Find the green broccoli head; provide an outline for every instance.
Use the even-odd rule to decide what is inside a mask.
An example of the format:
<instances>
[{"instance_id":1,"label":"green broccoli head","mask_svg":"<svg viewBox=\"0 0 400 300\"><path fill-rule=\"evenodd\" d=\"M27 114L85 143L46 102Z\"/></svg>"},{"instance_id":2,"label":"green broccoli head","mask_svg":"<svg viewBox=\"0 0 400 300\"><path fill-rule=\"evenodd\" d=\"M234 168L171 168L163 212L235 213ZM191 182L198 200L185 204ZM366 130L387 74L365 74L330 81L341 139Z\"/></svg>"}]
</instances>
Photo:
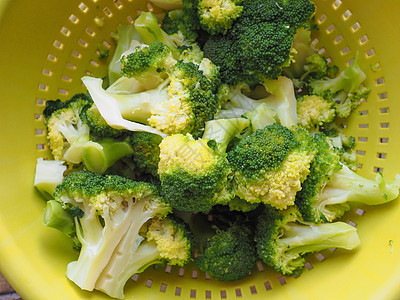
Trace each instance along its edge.
<instances>
[{"instance_id":1,"label":"green broccoli head","mask_svg":"<svg viewBox=\"0 0 400 300\"><path fill-rule=\"evenodd\" d=\"M301 215L295 207L291 207L286 210L280 211L271 207L266 207L259 217L256 227L255 239L258 256L268 265L284 275L298 275L302 272L305 262L304 256L309 253L315 252L330 248L339 248L351 250L359 246L360 242L356 228L348 224L341 222L322 224L316 224L304 222L301 218Z\"/></svg>"},{"instance_id":2,"label":"green broccoli head","mask_svg":"<svg viewBox=\"0 0 400 300\"><path fill-rule=\"evenodd\" d=\"M146 132L136 132L131 136L130 140L133 150L133 154L132 158L135 165L138 171L143 173L150 174L156 177L158 176L158 166L160 159L160 145L162 138L158 135Z\"/></svg>"},{"instance_id":3,"label":"green broccoli head","mask_svg":"<svg viewBox=\"0 0 400 300\"><path fill-rule=\"evenodd\" d=\"M77 237L82 246L78 260L70 263L67 270L67 277L84 290L93 290L100 275L109 262L115 250L126 233L130 232L137 240L140 227L149 219L155 217L163 218L172 210L159 196L156 187L148 183L134 181L115 175L103 175L86 171L77 171L66 176L61 184L57 186L54 196L56 201L60 202L66 208L76 208L83 213L75 217ZM118 252L130 251L122 245Z\"/></svg>"},{"instance_id":4,"label":"green broccoli head","mask_svg":"<svg viewBox=\"0 0 400 300\"><path fill-rule=\"evenodd\" d=\"M81 112L89 108L92 104L92 100L84 94L77 94L64 103L59 100L46 102L46 107L43 112L46 119L47 134L50 149L55 160L64 160L73 164L77 164L81 162L81 145L89 139L89 126L80 118Z\"/></svg>"},{"instance_id":5,"label":"green broccoli head","mask_svg":"<svg viewBox=\"0 0 400 300\"><path fill-rule=\"evenodd\" d=\"M122 65L121 72L122 75L129 78L133 77L141 83L145 83L148 81L156 82L160 83L166 79L176 63L176 61L173 57L172 52L168 46L158 41L154 41L147 47L139 48L141 47L136 48L132 53L122 56L120 61Z\"/></svg>"},{"instance_id":6,"label":"green broccoli head","mask_svg":"<svg viewBox=\"0 0 400 300\"><path fill-rule=\"evenodd\" d=\"M289 66L292 60L294 51L293 46L296 29L303 26L308 22L315 10L314 4L308 0L294 1L278 1L272 0L266 1L258 0L256 1L246 1L242 2L243 10L230 29L223 35L212 35L206 42L204 48L205 56L209 58L216 64L221 67L221 77L223 81L233 86L243 82L252 87L263 82L264 78L275 79L281 74L282 68Z\"/></svg>"},{"instance_id":7,"label":"green broccoli head","mask_svg":"<svg viewBox=\"0 0 400 300\"><path fill-rule=\"evenodd\" d=\"M239 119L216 120L207 122L202 139L195 140L191 135L184 135L180 134L167 136L160 144L160 162L158 167L158 171L161 182L161 190L162 194L172 207L179 210L195 212L208 212L215 204L228 203L234 196L231 181L231 169L224 153L230 140L249 125L249 121L243 118Z\"/></svg>"},{"instance_id":8,"label":"green broccoli head","mask_svg":"<svg viewBox=\"0 0 400 300\"><path fill-rule=\"evenodd\" d=\"M204 252L200 254L195 261L196 266L204 272L206 272L214 279L221 281L231 281L241 279L249 275L249 273L255 265L257 257L256 250L253 240L253 234L251 230L247 225L237 222L225 230L217 230L215 234L206 242L206 246Z\"/></svg>"},{"instance_id":9,"label":"green broccoli head","mask_svg":"<svg viewBox=\"0 0 400 300\"><path fill-rule=\"evenodd\" d=\"M215 72L219 72L216 68L212 68L208 63L204 66L206 70L201 70L201 66L190 62L179 61L176 65L170 77L169 78L170 82L168 86L168 99L162 101L153 107L149 121L150 125L167 134L186 133L191 133L196 136L200 134L205 122L214 118L214 116L219 108L218 90L219 82L218 76L215 76ZM206 77L209 73L210 78Z\"/></svg>"},{"instance_id":10,"label":"green broccoli head","mask_svg":"<svg viewBox=\"0 0 400 300\"><path fill-rule=\"evenodd\" d=\"M311 136L306 130L298 129L293 131L279 124L275 123L253 133L239 141L237 145L227 154L228 161L234 170L234 181L235 193L241 198L251 203L261 203L269 204L281 209L294 204L295 195L301 188L301 184L305 179L309 172L310 164L314 156L314 151L311 145Z\"/></svg>"}]
</instances>

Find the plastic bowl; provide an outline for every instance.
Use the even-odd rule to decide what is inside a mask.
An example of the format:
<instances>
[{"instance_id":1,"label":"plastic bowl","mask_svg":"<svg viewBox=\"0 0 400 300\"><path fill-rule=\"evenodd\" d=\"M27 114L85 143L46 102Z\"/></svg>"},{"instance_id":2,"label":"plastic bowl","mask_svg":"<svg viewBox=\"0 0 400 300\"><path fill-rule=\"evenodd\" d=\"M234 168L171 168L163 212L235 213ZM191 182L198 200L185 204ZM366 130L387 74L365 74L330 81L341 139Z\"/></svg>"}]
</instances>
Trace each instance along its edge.
<instances>
[{"instance_id":1,"label":"plastic bowl","mask_svg":"<svg viewBox=\"0 0 400 300\"><path fill-rule=\"evenodd\" d=\"M103 293L82 291L65 277L66 265L77 257L70 244L60 233L42 225L42 214L45 203L32 186L35 166L37 157L49 157L43 122L42 111L46 100L59 98L64 101L77 92L84 91L80 78L86 74L103 77L108 61L98 60L96 52L97 44L114 47L110 34L120 24L132 22L138 11L151 9L144 0L102 0L62 1L0 0L0 76L1 98L0 102L2 139L0 150L0 270L24 299L108 299ZM226 283L211 280L191 265L184 268L172 267L153 268L133 278L126 287L126 299L252 299L278 298L283 299L392 299L400 297L400 204L398 200L378 207L355 206L343 219L357 227L363 245L358 250L350 252L328 250L310 255L303 274L298 278L284 277L261 264L257 265L251 276L238 282ZM358 158L362 166L358 173L373 179L378 171L391 179L400 169L397 152L400 147L400 106L399 97L400 60L398 51L400 47L398 14L400 7L399 1L318 0L316 19L320 29L313 41L323 54L342 68L354 58L356 51L360 52L359 64L367 74L366 84L372 90L366 103L362 104L346 125L348 133L356 137ZM95 18L105 21L102 27L96 25Z\"/></svg>"}]
</instances>

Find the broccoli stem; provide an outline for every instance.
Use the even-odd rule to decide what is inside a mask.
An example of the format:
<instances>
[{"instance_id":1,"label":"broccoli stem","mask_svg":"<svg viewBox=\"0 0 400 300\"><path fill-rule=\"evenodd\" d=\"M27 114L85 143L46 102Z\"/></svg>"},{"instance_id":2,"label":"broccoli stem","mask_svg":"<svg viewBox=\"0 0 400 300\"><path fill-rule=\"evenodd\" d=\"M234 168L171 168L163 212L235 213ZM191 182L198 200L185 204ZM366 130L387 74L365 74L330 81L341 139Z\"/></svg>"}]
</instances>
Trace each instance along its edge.
<instances>
[{"instance_id":1,"label":"broccoli stem","mask_svg":"<svg viewBox=\"0 0 400 300\"><path fill-rule=\"evenodd\" d=\"M119 212L117 216L103 218L104 224L104 228L97 214L95 207L89 207L89 204L83 202L81 209L86 213L83 217L76 221L76 226L77 236L82 245L81 251L77 261L69 263L67 267L67 277L82 289L92 291L101 273L108 263L113 254L116 247L124 234L125 234L133 220L134 215L133 212L134 204L129 201L126 210Z\"/></svg>"},{"instance_id":2,"label":"broccoli stem","mask_svg":"<svg viewBox=\"0 0 400 300\"><path fill-rule=\"evenodd\" d=\"M334 173L323 190L321 196L322 198L320 204L321 210L325 218L330 221L337 217L336 212L349 207L348 202L357 202L369 205L376 205L383 204L396 199L399 194L400 181L400 177L397 176L395 182L388 182L384 180L382 174L378 173L375 180L370 180L363 177L351 170L346 166L342 164L342 169Z\"/></svg>"},{"instance_id":3,"label":"broccoli stem","mask_svg":"<svg viewBox=\"0 0 400 300\"><path fill-rule=\"evenodd\" d=\"M139 246L135 252L135 254L129 262L122 270L116 270L113 272L118 273L116 279L115 277L101 276L96 284L96 289L101 291L112 297L120 299L124 299L124 286L131 276L137 273L141 273L143 271L148 267L153 264L160 262L160 253L157 248L155 243L148 243L147 241L143 241Z\"/></svg>"},{"instance_id":4,"label":"broccoli stem","mask_svg":"<svg viewBox=\"0 0 400 300\"><path fill-rule=\"evenodd\" d=\"M132 214L135 221L131 224L129 228L118 244L113 255L110 258L102 273L96 283L96 289L100 290L111 296L116 295L123 298L123 288L128 279L139 270L134 268L138 263L136 256L137 249L141 244L144 238L139 235L139 231L143 224L152 217L152 214L144 212L146 201L137 201L134 206L135 208Z\"/></svg>"},{"instance_id":5,"label":"broccoli stem","mask_svg":"<svg viewBox=\"0 0 400 300\"><path fill-rule=\"evenodd\" d=\"M217 148L220 153L224 153L225 152L230 141L237 135L250 125L250 120L243 118L233 118L231 119L226 119L212 120L205 123L205 127L203 135L203 139L208 139L217 141Z\"/></svg>"},{"instance_id":6,"label":"broccoli stem","mask_svg":"<svg viewBox=\"0 0 400 300\"><path fill-rule=\"evenodd\" d=\"M55 200L49 200L46 205L43 217L43 224L47 227L55 228L64 234L68 236L75 232L75 228L74 221L73 217L62 207L61 203Z\"/></svg>"},{"instance_id":7,"label":"broccoli stem","mask_svg":"<svg viewBox=\"0 0 400 300\"><path fill-rule=\"evenodd\" d=\"M343 222L336 222L334 223L329 223L313 224L309 223L309 225L290 223L285 228L284 236L280 240L286 252L287 255L310 253L330 248L341 248L351 250L360 245L360 240L356 228Z\"/></svg>"},{"instance_id":8,"label":"broccoli stem","mask_svg":"<svg viewBox=\"0 0 400 300\"><path fill-rule=\"evenodd\" d=\"M102 174L110 167L114 165L119 159L128 155L133 154L133 149L131 145L126 141L117 141L111 138L107 138L99 142L90 141L86 143L83 148L82 157L86 168L90 171Z\"/></svg>"}]
</instances>

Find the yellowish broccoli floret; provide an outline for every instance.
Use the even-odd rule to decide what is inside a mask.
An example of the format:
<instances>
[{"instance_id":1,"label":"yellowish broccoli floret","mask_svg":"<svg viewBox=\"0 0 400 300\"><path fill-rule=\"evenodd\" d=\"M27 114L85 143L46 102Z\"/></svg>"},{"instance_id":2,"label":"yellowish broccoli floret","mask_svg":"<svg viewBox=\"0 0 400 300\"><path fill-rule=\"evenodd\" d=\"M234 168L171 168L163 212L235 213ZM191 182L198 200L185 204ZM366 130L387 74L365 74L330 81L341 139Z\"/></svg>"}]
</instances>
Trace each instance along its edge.
<instances>
[{"instance_id":1,"label":"yellowish broccoli floret","mask_svg":"<svg viewBox=\"0 0 400 300\"><path fill-rule=\"evenodd\" d=\"M301 188L301 184L306 178L309 172L310 165L315 153L311 144L312 138L305 128L296 127L291 130L279 124L275 123L264 128L256 131L240 141L228 154L228 160L234 170L234 186L236 195L245 200L251 203L260 203L269 204L279 209L284 209L294 204L296 194Z\"/></svg>"},{"instance_id":2,"label":"yellowish broccoli floret","mask_svg":"<svg viewBox=\"0 0 400 300\"><path fill-rule=\"evenodd\" d=\"M332 102L328 101L323 98L319 96L313 95L306 95L298 99L297 107L298 121L299 124L309 129L324 125L333 121L336 115L335 109Z\"/></svg>"},{"instance_id":3,"label":"yellowish broccoli floret","mask_svg":"<svg viewBox=\"0 0 400 300\"><path fill-rule=\"evenodd\" d=\"M225 34L231 27L233 23L241 14L243 10L243 6L238 5L243 0L200 0L198 6L200 19L200 23L203 29L204 29L212 34Z\"/></svg>"}]
</instances>

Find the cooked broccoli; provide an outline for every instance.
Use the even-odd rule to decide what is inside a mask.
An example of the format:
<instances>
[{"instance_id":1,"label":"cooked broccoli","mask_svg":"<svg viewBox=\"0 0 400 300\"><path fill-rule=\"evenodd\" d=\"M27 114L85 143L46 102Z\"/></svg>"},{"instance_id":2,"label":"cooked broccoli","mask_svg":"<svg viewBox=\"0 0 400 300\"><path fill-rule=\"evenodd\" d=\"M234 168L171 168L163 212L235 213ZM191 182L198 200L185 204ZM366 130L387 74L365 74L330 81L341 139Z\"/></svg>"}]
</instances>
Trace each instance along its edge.
<instances>
[{"instance_id":1,"label":"cooked broccoli","mask_svg":"<svg viewBox=\"0 0 400 300\"><path fill-rule=\"evenodd\" d=\"M296 194L301 188L301 184L306 178L309 172L310 164L314 156L315 151L312 145L312 137L305 128L295 128L293 131L277 123L256 131L238 142L238 143L227 155L228 160L234 171L234 185L236 195L245 200L251 203L261 203L269 204L278 208L282 209L294 204Z\"/></svg>"},{"instance_id":2,"label":"cooked broccoli","mask_svg":"<svg viewBox=\"0 0 400 300\"><path fill-rule=\"evenodd\" d=\"M159 176L158 175L158 166L160 159L160 145L162 138L158 135L146 132L135 132L130 139L130 142L133 148L133 154L132 158L138 171L143 173L150 174L155 177Z\"/></svg>"},{"instance_id":3,"label":"cooked broccoli","mask_svg":"<svg viewBox=\"0 0 400 300\"><path fill-rule=\"evenodd\" d=\"M293 47L294 37L297 28L306 26L314 12L315 8L313 3L307 0L280 1L270 0L255 0L242 2L243 11L225 35L211 35L204 45L205 56L209 58L217 65L221 67L221 76L223 81L233 86L243 82L252 87L263 82L264 78L275 79L281 74L282 68L289 66L295 51Z\"/></svg>"},{"instance_id":4,"label":"cooked broccoli","mask_svg":"<svg viewBox=\"0 0 400 300\"><path fill-rule=\"evenodd\" d=\"M89 140L89 126L83 122L80 116L81 112L88 108L92 105L92 100L84 94L76 94L70 99L63 103L59 100L54 101L50 100L46 102L46 107L43 112L46 119L47 135L49 142L49 146L53 156L54 160L63 160L73 164L79 164L82 160L82 145Z\"/></svg>"},{"instance_id":5,"label":"cooked broccoli","mask_svg":"<svg viewBox=\"0 0 400 300\"><path fill-rule=\"evenodd\" d=\"M205 127L205 131L202 139L196 140L189 134L185 135L180 134L168 136L164 138L160 145L160 161L158 171L161 182L161 191L163 196L172 207L179 210L195 212L207 212L215 205L221 203L228 203L234 196L231 184L231 170L224 153L230 140L249 125L249 120L242 118L228 119L215 120L207 122Z\"/></svg>"},{"instance_id":6,"label":"cooked broccoli","mask_svg":"<svg viewBox=\"0 0 400 300\"><path fill-rule=\"evenodd\" d=\"M53 199L53 195L55 191L56 186L61 183L64 177L64 173L67 169L67 165L64 165L65 161L49 160L45 160L42 158L38 158L37 160L34 181L34 185L44 198L48 200Z\"/></svg>"},{"instance_id":7,"label":"cooked broccoli","mask_svg":"<svg viewBox=\"0 0 400 300\"><path fill-rule=\"evenodd\" d=\"M351 136L346 136L342 131L335 136L330 136L329 139L330 139L333 146L337 148L338 153L340 157L340 161L349 168L353 171L356 171L359 165L358 166L355 148L355 137Z\"/></svg>"},{"instance_id":8,"label":"cooked broccoli","mask_svg":"<svg viewBox=\"0 0 400 300\"><path fill-rule=\"evenodd\" d=\"M171 72L177 62L173 57L171 50L168 46L159 41L154 41L148 46L142 48L138 47L131 53L127 55L122 55L120 60L121 64L121 74L128 78L134 78L140 82L147 90L157 86L166 79Z\"/></svg>"},{"instance_id":9,"label":"cooked broccoli","mask_svg":"<svg viewBox=\"0 0 400 300\"><path fill-rule=\"evenodd\" d=\"M140 273L153 264L167 263L170 265L184 266L191 258L193 244L192 235L187 225L177 218L168 217L163 219L159 219L155 218L151 219L141 227L139 233L135 230L126 233L116 248L116 252L112 256L109 262L98 279L95 288L103 292L112 297L121 299L125 298L123 290L126 283L135 273Z\"/></svg>"},{"instance_id":10,"label":"cooked broccoli","mask_svg":"<svg viewBox=\"0 0 400 300\"><path fill-rule=\"evenodd\" d=\"M233 23L240 15L244 7L239 4L244 0L198 0L198 11L201 27L205 30L211 34L226 34L231 27Z\"/></svg>"},{"instance_id":11,"label":"cooked broccoli","mask_svg":"<svg viewBox=\"0 0 400 300\"><path fill-rule=\"evenodd\" d=\"M288 127L297 125L297 102L292 81L288 78L281 75L277 80L264 80L262 87L265 93L269 95L257 100L251 98L245 95L246 88L242 90L243 86L241 85L234 88L230 88L228 96L228 101L222 105L222 109L217 114L216 118L226 118L239 117L250 111L255 110L259 105L264 103L277 114L280 124Z\"/></svg>"},{"instance_id":12,"label":"cooked broccoli","mask_svg":"<svg viewBox=\"0 0 400 300\"><path fill-rule=\"evenodd\" d=\"M400 182L400 175L396 175L395 180L391 181L385 180L380 172L378 173L375 180L368 179L359 175L341 163L341 158L336 148L333 148L324 134L317 134L314 138L314 144L318 150L311 164L310 173L302 185L302 189L297 193L295 203L298 207L304 219L304 220L316 223L325 222L330 222L342 216L345 212L349 210L351 202L357 202L369 205L376 205L386 203L395 199L399 196Z\"/></svg>"},{"instance_id":13,"label":"cooked broccoli","mask_svg":"<svg viewBox=\"0 0 400 300\"><path fill-rule=\"evenodd\" d=\"M105 91L101 85L101 79L84 76L82 79L102 116L110 126L118 129L123 128L133 131L146 131L161 135L177 133L191 133L198 135L205 122L212 119L220 106L218 94L219 81L217 68L207 59L203 59L199 65L189 62L178 61L172 71L171 75L155 89L133 94L115 94Z\"/></svg>"},{"instance_id":14,"label":"cooked broccoli","mask_svg":"<svg viewBox=\"0 0 400 300\"><path fill-rule=\"evenodd\" d=\"M206 246L204 252L199 254L195 262L196 266L202 271L207 273L212 278L221 281L229 281L238 280L247 276L255 265L257 258L256 248L253 239L253 233L247 224L243 224L240 222L235 222L228 228L224 230L216 229L216 233L206 242Z\"/></svg>"},{"instance_id":15,"label":"cooked broccoli","mask_svg":"<svg viewBox=\"0 0 400 300\"><path fill-rule=\"evenodd\" d=\"M253 203L247 202L247 201L236 196L228 203L230 210L234 211L247 212L252 211L259 207L260 205L260 203Z\"/></svg>"},{"instance_id":16,"label":"cooked broccoli","mask_svg":"<svg viewBox=\"0 0 400 300\"><path fill-rule=\"evenodd\" d=\"M182 34L187 41L195 42L199 35L198 35L200 28L200 20L198 12L198 0L182 0L182 9L175 9L170 11L166 14L161 22L162 28L164 31L170 35L178 34Z\"/></svg>"},{"instance_id":17,"label":"cooked broccoli","mask_svg":"<svg viewBox=\"0 0 400 300\"><path fill-rule=\"evenodd\" d=\"M96 173L85 171L78 171L67 175L61 184L57 186L55 193L55 200L61 203L64 208L73 207L82 211L83 215L75 217L76 231L78 239L82 245L78 260L70 263L67 269L67 277L82 289L93 290L100 275L109 262L117 246L121 255L131 251L131 247L118 246L126 233L130 232L136 241L141 240L139 230L145 222L152 218L161 218L167 215L172 209L159 197L157 189L153 185L143 182L137 182L115 175L109 175L103 176Z\"/></svg>"},{"instance_id":18,"label":"cooked broccoli","mask_svg":"<svg viewBox=\"0 0 400 300\"><path fill-rule=\"evenodd\" d=\"M122 77L121 72L121 68L120 59L123 53L128 50L131 46L132 41L143 42L142 38L136 30L134 26L129 24L130 25L122 25L118 27L117 32L118 39L116 49L115 49L111 60L109 64L108 71L108 76L109 84L111 85L121 77Z\"/></svg>"},{"instance_id":19,"label":"cooked broccoli","mask_svg":"<svg viewBox=\"0 0 400 300\"><path fill-rule=\"evenodd\" d=\"M329 100L333 101L337 116L344 118L348 117L351 111L353 111L361 102L361 100L368 96L370 90L367 88L361 85L367 77L358 64L358 52L352 63L344 70L340 74L333 78L311 79L308 84L311 94L317 95Z\"/></svg>"},{"instance_id":20,"label":"cooked broccoli","mask_svg":"<svg viewBox=\"0 0 400 300\"><path fill-rule=\"evenodd\" d=\"M298 123L306 128L310 130L318 129L325 124L333 122L336 116L336 111L334 107L334 103L332 101L324 99L323 97L315 95L305 95L298 98L297 101L297 109Z\"/></svg>"},{"instance_id":21,"label":"cooked broccoli","mask_svg":"<svg viewBox=\"0 0 400 300\"><path fill-rule=\"evenodd\" d=\"M280 211L270 207L266 207L265 211L260 216L256 228L255 238L258 255L266 264L285 275L300 275L305 264L305 260L304 256L308 253L315 252L330 248L341 248L349 250L354 249L360 245L360 241L356 228L348 224L341 222L322 224L316 224L304 222L296 208L292 207L284 211Z\"/></svg>"}]
</instances>

